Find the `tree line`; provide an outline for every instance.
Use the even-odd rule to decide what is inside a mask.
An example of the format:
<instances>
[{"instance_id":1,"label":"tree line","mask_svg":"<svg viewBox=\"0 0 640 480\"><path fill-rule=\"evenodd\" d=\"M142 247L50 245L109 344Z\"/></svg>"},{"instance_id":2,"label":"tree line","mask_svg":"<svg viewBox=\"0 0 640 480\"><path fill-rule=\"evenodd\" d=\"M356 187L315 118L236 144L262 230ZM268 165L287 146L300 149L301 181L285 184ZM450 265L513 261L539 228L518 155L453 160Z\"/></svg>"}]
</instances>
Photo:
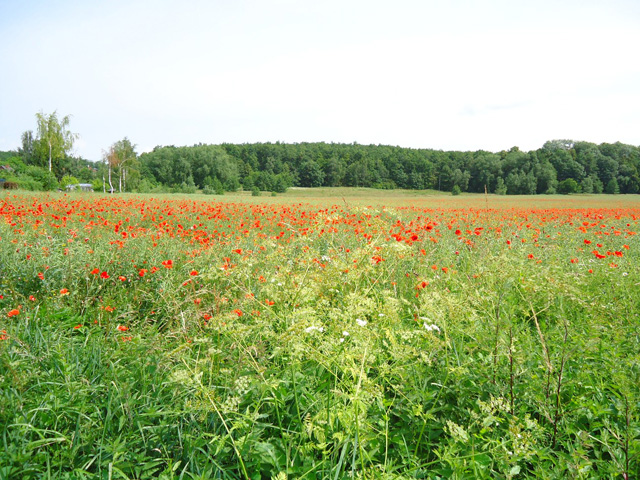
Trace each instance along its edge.
<instances>
[{"instance_id":1,"label":"tree line","mask_svg":"<svg viewBox=\"0 0 640 480\"><path fill-rule=\"evenodd\" d=\"M405 148L392 146L328 143L261 143L156 147L153 151L140 155L141 176L154 184L180 188L237 190L240 186L246 190L283 191L292 186L311 187L328 186L370 187L384 189L400 188L468 192L508 194L599 193L640 193L640 148L620 143L597 145L593 143L555 140L545 143L540 149L524 152L516 147L497 153L484 151L468 152Z\"/></svg>"},{"instance_id":2,"label":"tree line","mask_svg":"<svg viewBox=\"0 0 640 480\"><path fill-rule=\"evenodd\" d=\"M94 190L113 192L133 191L142 192L222 193L240 189L258 191L284 192L291 186L312 187L369 187L381 189L431 189L456 193L467 192L506 194L598 193L640 193L640 147L619 143L595 143L567 140L549 140L539 149L525 152L516 147L499 152L477 151L448 151L390 146L316 142L312 143L258 143L181 146L160 146L138 156L135 145L127 138L115 142L105 150L100 161L95 162L70 155L76 135L69 131L69 117L59 118L55 112L49 115L37 113L37 132L27 131L22 136L22 147L15 152L0 152L0 176L12 185L33 190L49 190L76 183L91 183Z\"/></svg>"}]
</instances>

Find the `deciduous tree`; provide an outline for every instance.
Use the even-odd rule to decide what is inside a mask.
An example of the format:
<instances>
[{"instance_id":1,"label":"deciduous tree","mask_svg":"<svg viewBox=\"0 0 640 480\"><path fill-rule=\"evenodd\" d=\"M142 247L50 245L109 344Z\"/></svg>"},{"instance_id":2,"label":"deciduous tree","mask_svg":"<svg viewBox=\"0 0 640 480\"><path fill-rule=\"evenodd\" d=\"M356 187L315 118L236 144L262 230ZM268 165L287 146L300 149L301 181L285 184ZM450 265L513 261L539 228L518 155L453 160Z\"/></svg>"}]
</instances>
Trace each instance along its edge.
<instances>
[{"instance_id":1,"label":"deciduous tree","mask_svg":"<svg viewBox=\"0 0 640 480\"><path fill-rule=\"evenodd\" d=\"M76 139L78 138L78 134L73 133L69 130L70 116L68 115L59 120L56 111L51 114L46 114L42 112L36 113L37 123L37 136L35 148L36 155L41 159L48 159L48 168L50 172L57 173L60 161L64 159L70 152Z\"/></svg>"}]
</instances>

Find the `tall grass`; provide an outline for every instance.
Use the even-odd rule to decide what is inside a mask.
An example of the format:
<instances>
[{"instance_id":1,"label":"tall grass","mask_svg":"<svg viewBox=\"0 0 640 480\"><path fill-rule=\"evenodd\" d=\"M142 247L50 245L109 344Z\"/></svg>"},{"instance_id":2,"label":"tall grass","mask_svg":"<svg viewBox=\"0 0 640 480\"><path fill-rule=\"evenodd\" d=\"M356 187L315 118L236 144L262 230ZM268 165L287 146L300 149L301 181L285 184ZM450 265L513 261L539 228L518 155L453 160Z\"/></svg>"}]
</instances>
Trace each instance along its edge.
<instances>
[{"instance_id":1,"label":"tall grass","mask_svg":"<svg viewBox=\"0 0 640 480\"><path fill-rule=\"evenodd\" d=\"M640 281L637 208L562 210L392 207L351 205L350 199L337 204L264 203L207 203L180 198L11 195L0 200L0 371L0 478L159 478L282 479L535 478L635 478L639 469Z\"/></svg>"}]
</instances>

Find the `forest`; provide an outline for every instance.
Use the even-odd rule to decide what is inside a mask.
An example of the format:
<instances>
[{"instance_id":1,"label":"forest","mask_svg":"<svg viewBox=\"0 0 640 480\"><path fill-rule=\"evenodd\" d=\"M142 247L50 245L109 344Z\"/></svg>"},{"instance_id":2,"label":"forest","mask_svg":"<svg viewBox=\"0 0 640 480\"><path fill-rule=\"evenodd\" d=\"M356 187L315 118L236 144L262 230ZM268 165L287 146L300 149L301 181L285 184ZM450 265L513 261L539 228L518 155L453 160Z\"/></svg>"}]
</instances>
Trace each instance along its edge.
<instances>
[{"instance_id":1,"label":"forest","mask_svg":"<svg viewBox=\"0 0 640 480\"><path fill-rule=\"evenodd\" d=\"M38 114L38 132L23 132L21 149L0 153L0 187L33 190L65 189L69 184L90 183L94 191L115 192L140 192L221 193L240 190L283 192L290 187L367 187L381 189L430 189L455 193L470 192L514 195L587 193L640 194L640 147L617 142L597 144L584 141L548 140L541 148L527 152L516 147L498 152L478 151L448 151L390 146L316 142L312 143L257 143L180 146L157 146L150 152L138 154L135 145L127 138L117 141L104 151L102 160L93 161L71 155L73 142L77 135L68 131L68 117L58 120L55 111L52 115Z\"/></svg>"}]
</instances>

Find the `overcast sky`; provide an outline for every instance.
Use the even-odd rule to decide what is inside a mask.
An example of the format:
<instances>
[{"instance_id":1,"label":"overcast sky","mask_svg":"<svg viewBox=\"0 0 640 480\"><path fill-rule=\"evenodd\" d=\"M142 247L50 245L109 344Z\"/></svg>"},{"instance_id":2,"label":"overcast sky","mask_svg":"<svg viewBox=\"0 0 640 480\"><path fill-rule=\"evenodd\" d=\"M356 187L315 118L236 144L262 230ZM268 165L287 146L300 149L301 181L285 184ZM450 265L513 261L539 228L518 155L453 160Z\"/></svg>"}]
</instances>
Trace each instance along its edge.
<instances>
[{"instance_id":1,"label":"overcast sky","mask_svg":"<svg viewBox=\"0 0 640 480\"><path fill-rule=\"evenodd\" d=\"M95 161L114 142L128 136L141 153L159 145L191 145L196 143L293 142L316 141L393 145L450 150L504 150L516 145L525 150L538 149L546 140L563 139L640 144L640 2L636 0L507 0L503 1L439 0L187 0L173 1L151 0L0 0L0 151L18 148L22 131L36 129L35 112L71 115L71 130L80 134L74 153Z\"/></svg>"}]
</instances>

